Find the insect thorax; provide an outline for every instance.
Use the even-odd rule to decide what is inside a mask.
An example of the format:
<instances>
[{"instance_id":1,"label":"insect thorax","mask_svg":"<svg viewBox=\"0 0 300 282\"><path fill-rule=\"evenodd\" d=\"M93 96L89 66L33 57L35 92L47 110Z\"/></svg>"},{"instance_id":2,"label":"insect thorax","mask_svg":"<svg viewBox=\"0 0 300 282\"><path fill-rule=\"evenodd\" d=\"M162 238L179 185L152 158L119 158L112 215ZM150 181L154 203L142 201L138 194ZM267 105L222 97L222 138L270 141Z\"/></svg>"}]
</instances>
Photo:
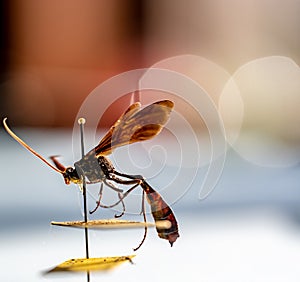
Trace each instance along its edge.
<instances>
[{"instance_id":1,"label":"insect thorax","mask_svg":"<svg viewBox=\"0 0 300 282\"><path fill-rule=\"evenodd\" d=\"M113 172L114 168L112 164L106 157L102 156L96 157L96 156L93 151L91 151L87 154L80 160L74 164L75 168L79 174L84 175L89 181L94 183L103 181L108 175L108 174Z\"/></svg>"}]
</instances>

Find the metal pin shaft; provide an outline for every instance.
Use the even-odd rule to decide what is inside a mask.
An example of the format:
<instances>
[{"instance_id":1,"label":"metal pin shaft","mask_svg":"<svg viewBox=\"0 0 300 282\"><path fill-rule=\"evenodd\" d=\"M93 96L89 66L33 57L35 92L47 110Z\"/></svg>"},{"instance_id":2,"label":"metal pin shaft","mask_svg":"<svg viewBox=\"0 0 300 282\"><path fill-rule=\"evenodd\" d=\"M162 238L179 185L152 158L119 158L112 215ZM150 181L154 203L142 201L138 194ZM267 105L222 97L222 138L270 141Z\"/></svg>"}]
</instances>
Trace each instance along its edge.
<instances>
[{"instance_id":1,"label":"metal pin shaft","mask_svg":"<svg viewBox=\"0 0 300 282\"><path fill-rule=\"evenodd\" d=\"M84 214L84 222L87 222L88 220L87 206L87 202L86 183L84 175L83 177L83 181L82 185L83 193ZM84 118L80 118L79 117L78 122L80 126L80 132L81 148L81 152L83 158L84 156L84 132L84 128L85 120ZM89 245L88 228L85 228L85 239L86 255L87 260L89 257ZM90 274L91 273L87 272L87 281L89 282L90 280Z\"/></svg>"}]
</instances>

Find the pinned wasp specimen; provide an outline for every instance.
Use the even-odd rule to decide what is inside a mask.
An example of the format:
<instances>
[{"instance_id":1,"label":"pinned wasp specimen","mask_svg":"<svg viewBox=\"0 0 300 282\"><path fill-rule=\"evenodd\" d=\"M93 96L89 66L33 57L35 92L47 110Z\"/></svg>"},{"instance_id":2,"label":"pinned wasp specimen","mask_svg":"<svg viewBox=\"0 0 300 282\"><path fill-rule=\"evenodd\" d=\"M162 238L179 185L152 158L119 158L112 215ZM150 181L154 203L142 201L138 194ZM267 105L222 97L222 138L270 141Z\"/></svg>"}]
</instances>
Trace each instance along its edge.
<instances>
[{"instance_id":1,"label":"pinned wasp specimen","mask_svg":"<svg viewBox=\"0 0 300 282\"><path fill-rule=\"evenodd\" d=\"M152 188L141 175L130 175L123 173L117 171L111 162L107 157L115 149L122 146L133 143L148 140L159 134L168 120L174 105L170 100L162 100L149 105L142 109L139 102L132 104L113 125L95 148L91 150L81 159L74 163L74 167L66 167L61 164L55 156L50 157L54 164L54 166L29 146L21 139L13 133L6 123L6 118L2 121L6 130L14 139L53 169L62 175L66 184L74 183L80 185L87 179L86 184L101 183L99 194L99 199L96 207L91 213L95 211L98 207L110 208L122 203L123 207L123 211L118 217L122 216L125 211L125 206L123 200L129 193L139 186L142 188L142 215L146 224L145 205L145 196L151 208L151 212L155 222L157 223L156 228L159 237L168 240L171 246L179 237L177 221L173 212L166 202L162 199L161 195ZM118 193L119 200L115 203L111 205L105 205L101 204L103 185L104 184ZM131 187L125 192L117 186L118 184L125 185L131 185ZM143 238L139 246L133 250L138 250L144 242L147 232L147 228L145 224L145 232ZM164 222L168 224L158 224Z\"/></svg>"}]
</instances>

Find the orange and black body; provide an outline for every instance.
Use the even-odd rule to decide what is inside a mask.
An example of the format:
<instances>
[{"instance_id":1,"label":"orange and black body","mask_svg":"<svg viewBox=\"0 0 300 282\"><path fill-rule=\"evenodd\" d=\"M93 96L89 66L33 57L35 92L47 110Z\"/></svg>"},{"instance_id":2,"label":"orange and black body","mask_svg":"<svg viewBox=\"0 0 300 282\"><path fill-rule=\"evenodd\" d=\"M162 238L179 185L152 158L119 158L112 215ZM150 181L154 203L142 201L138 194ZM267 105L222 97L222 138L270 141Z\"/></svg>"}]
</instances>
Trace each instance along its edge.
<instances>
[{"instance_id":1,"label":"orange and black body","mask_svg":"<svg viewBox=\"0 0 300 282\"><path fill-rule=\"evenodd\" d=\"M173 212L169 206L163 199L160 194L153 189L145 180L140 185L146 193L146 198L151 207L151 212L155 222L162 222L166 221L171 225L164 227L160 227L160 224L157 224L156 229L159 237L163 239L167 239L172 247L173 244L179 236L177 222L175 216Z\"/></svg>"}]
</instances>

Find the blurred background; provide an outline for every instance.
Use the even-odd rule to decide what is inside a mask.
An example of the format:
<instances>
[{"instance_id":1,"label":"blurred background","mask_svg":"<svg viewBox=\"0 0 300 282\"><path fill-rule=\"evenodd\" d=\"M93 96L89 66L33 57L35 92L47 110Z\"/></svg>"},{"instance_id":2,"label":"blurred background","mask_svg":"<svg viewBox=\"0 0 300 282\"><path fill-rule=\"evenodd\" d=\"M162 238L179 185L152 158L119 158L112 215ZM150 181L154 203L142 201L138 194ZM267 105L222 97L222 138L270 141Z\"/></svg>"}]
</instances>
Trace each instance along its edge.
<instances>
[{"instance_id":1,"label":"blurred background","mask_svg":"<svg viewBox=\"0 0 300 282\"><path fill-rule=\"evenodd\" d=\"M160 1L42 0L1 0L0 15L1 50L0 55L0 106L1 118L7 116L13 130L43 156L62 155L61 161L66 165L71 165L77 160L72 154L72 150L79 152L79 147L72 148L72 128L81 105L98 85L112 77L126 71L153 66L177 71L197 81L212 101L216 111L220 115L226 136L226 154L211 160L213 145L210 139L215 129L206 127L204 120L191 101L174 97L176 111L186 119L193 134L187 135L182 131L166 131L143 147L138 144L124 150L120 149L111 158L121 171L134 174L143 174L173 208L178 219L181 236L171 249L152 229L135 261L136 265L128 265L104 277L108 281L132 281L132 277L146 281L169 279L180 281L190 274L190 281L299 281L300 237L300 125L300 51L300 0L276 0L178 1L164 0ZM81 195L74 185L65 190L63 179L16 143L2 128L0 134L0 172L2 177L0 204L0 265L5 266L0 273L1 281L44 281L41 272L69 258L84 256L83 232L48 226L50 221L78 220L82 218ZM127 231L91 232L92 256L130 254L143 235L143 231ZM109 107L101 120L101 135L130 103L131 94L125 95L110 105L112 93L106 92L98 102ZM216 175L217 185L207 198L199 200L199 191L212 164L223 158L221 174ZM139 220L140 190L127 199L128 210L137 209L125 218ZM143 102L173 97L165 93L150 93L151 99L146 100L141 92ZM91 187L89 204L92 210L99 189ZM100 211L94 218L113 217L116 211ZM68 277L63 280L84 281L84 276ZM108 204L115 195L106 190ZM186 155L191 164L181 162ZM174 112L170 122L177 120ZM158 143L164 149L156 151ZM90 133L87 127L87 140Z\"/></svg>"},{"instance_id":2,"label":"blurred background","mask_svg":"<svg viewBox=\"0 0 300 282\"><path fill-rule=\"evenodd\" d=\"M168 0L160 1L100 1L96 0L78 1L63 0L59 2L31 0L25 1L12 0L1 2L1 114L9 116L17 125L34 126L71 126L78 110L85 97L99 84L112 76L131 69L149 67L161 59L182 54L193 54L207 58L232 73L245 63L260 57L275 55L287 56L299 64L299 0L289 0L284 3L276 0L250 1L200 1L190 0L185 2Z\"/></svg>"}]
</instances>

